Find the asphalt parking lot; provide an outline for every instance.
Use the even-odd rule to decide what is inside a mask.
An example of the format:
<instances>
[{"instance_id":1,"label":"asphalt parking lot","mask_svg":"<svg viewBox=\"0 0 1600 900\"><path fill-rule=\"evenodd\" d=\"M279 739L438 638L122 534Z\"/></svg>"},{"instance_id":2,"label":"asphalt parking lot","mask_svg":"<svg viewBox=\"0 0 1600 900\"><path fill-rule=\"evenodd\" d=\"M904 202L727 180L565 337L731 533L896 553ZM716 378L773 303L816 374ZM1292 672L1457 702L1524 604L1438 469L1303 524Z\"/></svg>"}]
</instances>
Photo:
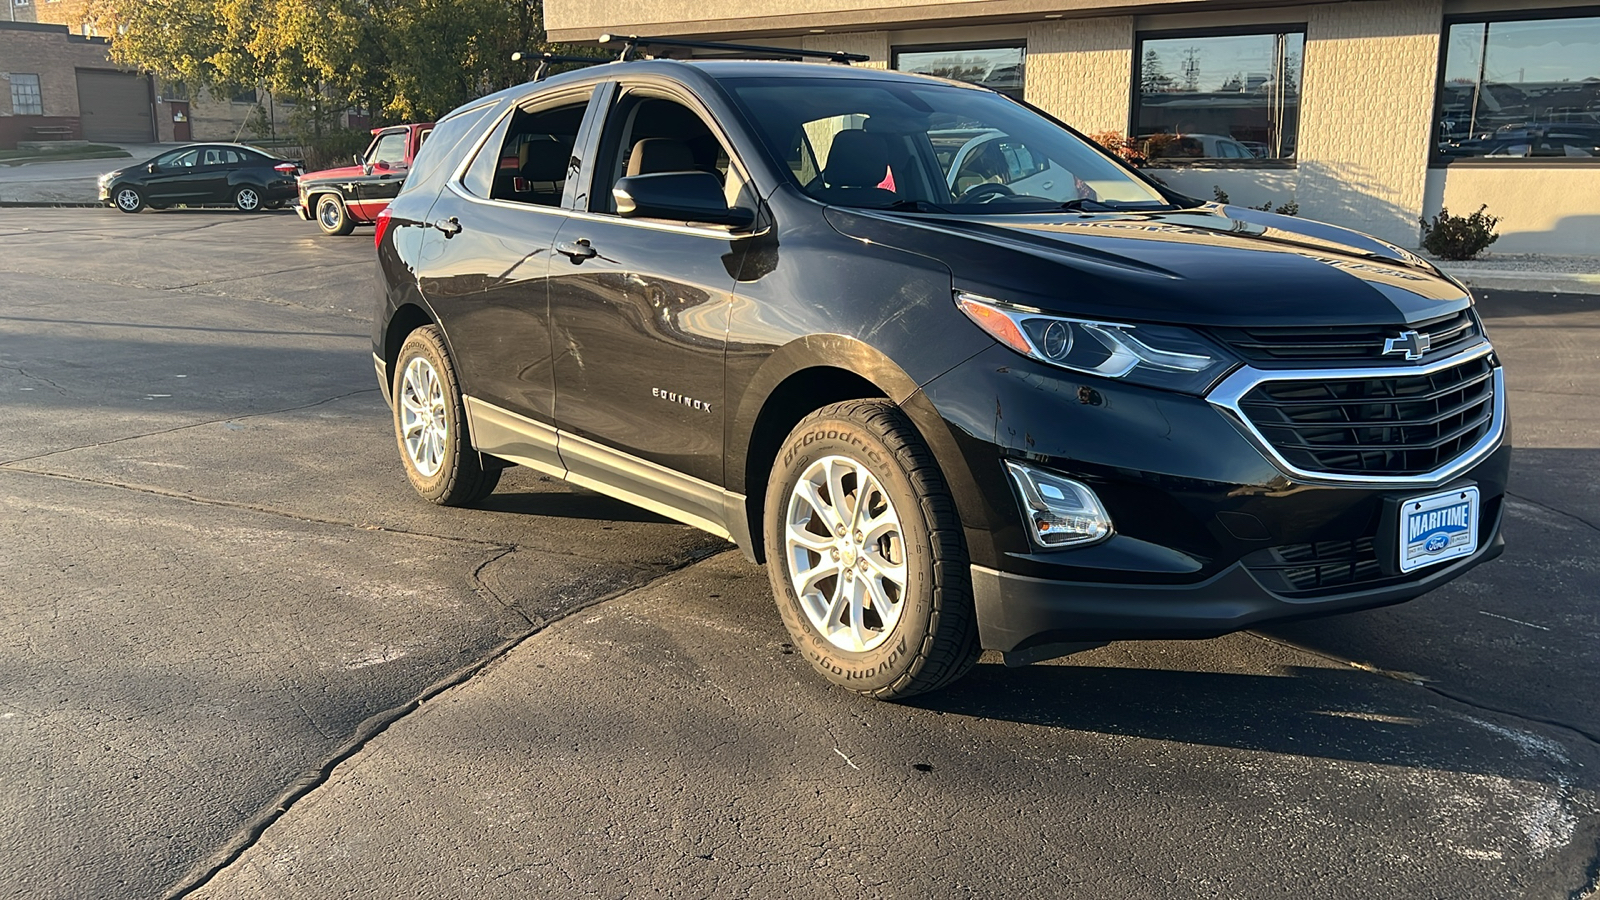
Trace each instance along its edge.
<instances>
[{"instance_id":1,"label":"asphalt parking lot","mask_svg":"<svg viewBox=\"0 0 1600 900\"><path fill-rule=\"evenodd\" d=\"M517 468L478 510L442 510L419 501L405 481L370 362L371 230L332 240L287 213L0 209L0 764L7 777L0 813L4 897L1086 897L1596 898L1600 869L1600 297L1488 292L1481 299L1490 335L1507 359L1516 445L1505 557L1407 605L1201 642L1125 643L1015 671L990 658L955 689L902 706L871 702L828 688L789 647L762 573L720 540Z\"/></svg>"}]
</instances>

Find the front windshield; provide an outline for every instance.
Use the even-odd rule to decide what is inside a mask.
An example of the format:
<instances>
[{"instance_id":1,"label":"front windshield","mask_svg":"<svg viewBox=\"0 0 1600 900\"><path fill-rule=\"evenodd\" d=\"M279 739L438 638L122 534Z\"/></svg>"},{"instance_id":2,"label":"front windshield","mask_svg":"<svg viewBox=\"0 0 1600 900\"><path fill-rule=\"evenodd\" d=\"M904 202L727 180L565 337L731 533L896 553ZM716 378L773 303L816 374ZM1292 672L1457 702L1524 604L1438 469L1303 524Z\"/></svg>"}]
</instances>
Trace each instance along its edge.
<instances>
[{"instance_id":1,"label":"front windshield","mask_svg":"<svg viewBox=\"0 0 1600 900\"><path fill-rule=\"evenodd\" d=\"M997 94L949 85L827 78L731 78L723 81L742 106L775 158L785 162L802 188L814 198L835 205L917 211L947 210L971 213L1036 212L1051 209L1159 209L1169 205L1161 194L1058 125Z\"/></svg>"}]
</instances>

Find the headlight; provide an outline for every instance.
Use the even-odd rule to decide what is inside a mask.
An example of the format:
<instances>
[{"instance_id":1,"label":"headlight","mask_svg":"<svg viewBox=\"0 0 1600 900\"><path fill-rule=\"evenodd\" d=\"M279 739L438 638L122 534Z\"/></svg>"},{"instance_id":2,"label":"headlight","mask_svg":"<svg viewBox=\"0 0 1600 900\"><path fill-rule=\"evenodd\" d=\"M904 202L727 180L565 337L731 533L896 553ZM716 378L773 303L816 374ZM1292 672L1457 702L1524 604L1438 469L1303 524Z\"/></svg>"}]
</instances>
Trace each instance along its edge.
<instances>
[{"instance_id":1,"label":"headlight","mask_svg":"<svg viewBox=\"0 0 1600 900\"><path fill-rule=\"evenodd\" d=\"M1009 348L1044 363L1085 374L1123 380L1152 387L1201 394L1236 364L1237 360L1191 330L1174 326L1125 324L1063 317L963 292L956 293L957 304L976 324Z\"/></svg>"}]
</instances>

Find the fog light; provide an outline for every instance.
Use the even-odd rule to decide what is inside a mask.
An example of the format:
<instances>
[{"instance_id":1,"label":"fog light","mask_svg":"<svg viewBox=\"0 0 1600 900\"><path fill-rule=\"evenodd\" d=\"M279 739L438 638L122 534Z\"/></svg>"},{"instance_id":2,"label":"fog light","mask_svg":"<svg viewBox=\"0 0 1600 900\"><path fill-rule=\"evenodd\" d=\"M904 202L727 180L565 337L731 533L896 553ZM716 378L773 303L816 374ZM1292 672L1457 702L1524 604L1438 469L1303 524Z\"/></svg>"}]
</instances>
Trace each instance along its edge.
<instances>
[{"instance_id":1,"label":"fog light","mask_svg":"<svg viewBox=\"0 0 1600 900\"><path fill-rule=\"evenodd\" d=\"M1093 543L1104 539L1112 533L1111 520L1093 491L1082 483L1042 470L1007 460L1006 465L1021 495L1023 510L1031 537L1041 547L1052 548Z\"/></svg>"}]
</instances>

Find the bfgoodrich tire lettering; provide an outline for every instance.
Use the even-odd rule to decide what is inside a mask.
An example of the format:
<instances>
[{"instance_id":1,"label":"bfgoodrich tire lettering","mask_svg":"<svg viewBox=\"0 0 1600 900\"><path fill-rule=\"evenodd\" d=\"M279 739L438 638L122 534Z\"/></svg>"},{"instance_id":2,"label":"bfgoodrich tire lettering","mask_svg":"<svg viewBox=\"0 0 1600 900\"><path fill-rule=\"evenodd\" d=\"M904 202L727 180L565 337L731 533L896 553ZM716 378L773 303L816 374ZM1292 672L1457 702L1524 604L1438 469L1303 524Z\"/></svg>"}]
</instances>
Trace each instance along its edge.
<instances>
[{"instance_id":1,"label":"bfgoodrich tire lettering","mask_svg":"<svg viewBox=\"0 0 1600 900\"><path fill-rule=\"evenodd\" d=\"M482 457L473 449L467 435L465 411L453 367L438 327L429 325L413 331L404 342L392 375L393 417L398 446L407 477L420 495L437 505L454 506L470 504L491 494L498 482L501 468L484 468Z\"/></svg>"},{"instance_id":2,"label":"bfgoodrich tire lettering","mask_svg":"<svg viewBox=\"0 0 1600 900\"><path fill-rule=\"evenodd\" d=\"M786 628L812 665L833 683L880 700L902 698L943 687L969 672L980 654L966 552L953 501L931 452L901 411L885 400L858 400L827 406L804 419L782 444L769 481L763 522L769 576Z\"/></svg>"}]
</instances>

